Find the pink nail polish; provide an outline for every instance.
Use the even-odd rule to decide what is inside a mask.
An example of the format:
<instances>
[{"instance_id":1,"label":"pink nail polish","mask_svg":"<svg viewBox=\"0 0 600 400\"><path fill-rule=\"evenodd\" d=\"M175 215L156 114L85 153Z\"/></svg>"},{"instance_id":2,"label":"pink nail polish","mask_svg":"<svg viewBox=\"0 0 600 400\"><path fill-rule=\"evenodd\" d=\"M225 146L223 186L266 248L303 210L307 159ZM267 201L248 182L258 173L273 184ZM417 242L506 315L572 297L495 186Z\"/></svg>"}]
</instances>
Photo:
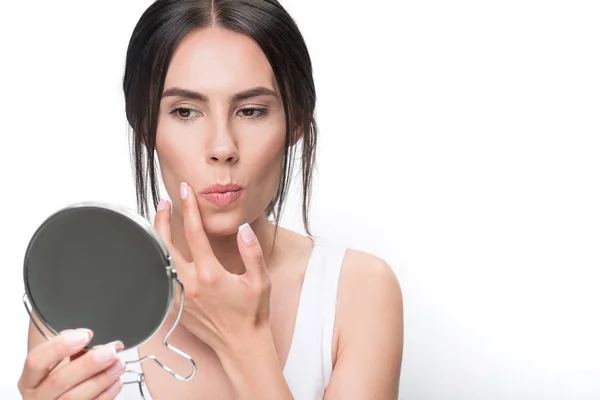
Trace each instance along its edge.
<instances>
[{"instance_id":1,"label":"pink nail polish","mask_svg":"<svg viewBox=\"0 0 600 400\"><path fill-rule=\"evenodd\" d=\"M187 197L189 192L188 185L184 182L182 182L180 186L180 196L182 200L185 200Z\"/></svg>"},{"instance_id":2,"label":"pink nail polish","mask_svg":"<svg viewBox=\"0 0 600 400\"><path fill-rule=\"evenodd\" d=\"M249 225L250 224L246 223L239 227L239 231L241 236L242 242L245 244L249 244L256 240L256 237L252 229Z\"/></svg>"},{"instance_id":3,"label":"pink nail polish","mask_svg":"<svg viewBox=\"0 0 600 400\"><path fill-rule=\"evenodd\" d=\"M66 344L71 347L77 347L82 346L86 344L90 341L91 335L87 332L83 330L77 330L65 333L63 336Z\"/></svg>"},{"instance_id":4,"label":"pink nail polish","mask_svg":"<svg viewBox=\"0 0 600 400\"><path fill-rule=\"evenodd\" d=\"M113 345L105 345L93 350L92 355L95 361L102 364L106 363L110 361L116 360L118 357L116 349Z\"/></svg>"},{"instance_id":5,"label":"pink nail polish","mask_svg":"<svg viewBox=\"0 0 600 400\"><path fill-rule=\"evenodd\" d=\"M159 203L157 207L157 211L161 211L165 209L167 204L167 201L163 199L159 202Z\"/></svg>"},{"instance_id":6,"label":"pink nail polish","mask_svg":"<svg viewBox=\"0 0 600 400\"><path fill-rule=\"evenodd\" d=\"M118 341L115 341L107 344L113 346L114 346L117 352L118 352L124 349L124 344L120 341L116 340Z\"/></svg>"}]
</instances>

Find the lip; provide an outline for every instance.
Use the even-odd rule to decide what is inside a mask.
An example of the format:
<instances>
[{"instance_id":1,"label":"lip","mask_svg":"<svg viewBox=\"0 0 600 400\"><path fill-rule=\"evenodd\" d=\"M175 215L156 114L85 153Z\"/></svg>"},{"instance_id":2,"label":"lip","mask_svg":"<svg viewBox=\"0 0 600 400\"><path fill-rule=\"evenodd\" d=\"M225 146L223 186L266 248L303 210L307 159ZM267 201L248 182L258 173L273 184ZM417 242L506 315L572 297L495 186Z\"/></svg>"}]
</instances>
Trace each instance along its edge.
<instances>
[{"instance_id":1,"label":"lip","mask_svg":"<svg viewBox=\"0 0 600 400\"><path fill-rule=\"evenodd\" d=\"M222 185L220 184L215 184L207 187L202 191L201 196L208 201L218 206L225 206L230 204L236 201L240 197L242 193L242 189L239 185L231 184Z\"/></svg>"},{"instance_id":2,"label":"lip","mask_svg":"<svg viewBox=\"0 0 600 400\"><path fill-rule=\"evenodd\" d=\"M214 184L205 188L202 192L202 194L221 193L231 192L235 192L241 190L242 188L241 186L234 184Z\"/></svg>"}]
</instances>

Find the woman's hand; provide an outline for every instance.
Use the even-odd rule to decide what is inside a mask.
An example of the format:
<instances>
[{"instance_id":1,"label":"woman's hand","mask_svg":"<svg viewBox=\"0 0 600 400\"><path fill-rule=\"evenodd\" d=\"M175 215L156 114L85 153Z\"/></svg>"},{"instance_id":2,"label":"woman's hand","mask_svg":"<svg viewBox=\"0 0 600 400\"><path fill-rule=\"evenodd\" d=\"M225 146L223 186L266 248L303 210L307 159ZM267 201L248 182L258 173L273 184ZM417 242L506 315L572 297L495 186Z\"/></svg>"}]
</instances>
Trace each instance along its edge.
<instances>
[{"instance_id":1,"label":"woman's hand","mask_svg":"<svg viewBox=\"0 0 600 400\"><path fill-rule=\"evenodd\" d=\"M92 337L92 332L84 329L62 331L60 335L33 348L27 356L22 374L18 383L19 390L24 400L45 400L96 399L105 400L114 399L121 390L121 384L119 378L124 371L124 366L117 356L117 351L123 350L123 344L119 342L97 347L89 351L81 353ZM66 365L60 363L67 358L72 358Z\"/></svg>"},{"instance_id":2,"label":"woman's hand","mask_svg":"<svg viewBox=\"0 0 600 400\"><path fill-rule=\"evenodd\" d=\"M173 244L170 229L170 203L162 201L155 219L155 228L165 243L174 261L177 273L185 288L185 304L182 316L182 324L216 351L224 349L233 350L241 341L253 336L258 330L269 326L269 307L271 283L260 245L249 225L243 225L238 232L237 241L241 256L247 271L241 275L229 273L219 262L213 252L203 226L194 189L183 182L181 186L182 209L185 234L193 258L193 262L187 262Z\"/></svg>"}]
</instances>

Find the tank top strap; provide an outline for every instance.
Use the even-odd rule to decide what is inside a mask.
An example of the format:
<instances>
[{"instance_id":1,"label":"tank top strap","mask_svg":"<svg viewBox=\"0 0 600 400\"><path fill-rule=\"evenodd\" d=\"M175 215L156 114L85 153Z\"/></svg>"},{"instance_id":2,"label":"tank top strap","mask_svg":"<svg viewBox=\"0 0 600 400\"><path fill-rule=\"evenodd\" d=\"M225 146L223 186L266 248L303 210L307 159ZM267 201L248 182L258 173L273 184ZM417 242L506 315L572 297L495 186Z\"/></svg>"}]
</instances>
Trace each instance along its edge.
<instances>
[{"instance_id":1,"label":"tank top strap","mask_svg":"<svg viewBox=\"0 0 600 400\"><path fill-rule=\"evenodd\" d=\"M295 398L302 399L322 399L332 372L332 344L337 302L338 282L343 261L346 251L345 247L335 242L318 238L313 238L313 249L306 270L300 296L292 340L284 370L284 376Z\"/></svg>"},{"instance_id":2,"label":"tank top strap","mask_svg":"<svg viewBox=\"0 0 600 400\"><path fill-rule=\"evenodd\" d=\"M333 336L337 306L339 279L343 262L347 248L335 242L330 241L325 243L324 248L326 255L326 261L323 266L324 272L323 277L324 281L322 287L323 292L322 296L323 302L322 306L323 320L322 361L323 369L323 379L326 386L332 373L333 362L332 358Z\"/></svg>"}]
</instances>

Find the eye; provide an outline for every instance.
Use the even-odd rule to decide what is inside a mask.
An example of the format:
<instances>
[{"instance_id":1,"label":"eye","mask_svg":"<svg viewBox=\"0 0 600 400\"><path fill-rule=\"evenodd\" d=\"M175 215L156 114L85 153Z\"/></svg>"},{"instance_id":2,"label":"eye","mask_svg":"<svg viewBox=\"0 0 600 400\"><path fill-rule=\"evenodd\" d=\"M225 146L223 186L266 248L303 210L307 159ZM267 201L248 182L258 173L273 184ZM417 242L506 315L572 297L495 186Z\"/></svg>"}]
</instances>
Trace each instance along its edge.
<instances>
[{"instance_id":1,"label":"eye","mask_svg":"<svg viewBox=\"0 0 600 400\"><path fill-rule=\"evenodd\" d=\"M267 114L267 109L263 108L243 108L238 111L238 114L243 117L252 119L259 118Z\"/></svg>"},{"instance_id":2,"label":"eye","mask_svg":"<svg viewBox=\"0 0 600 400\"><path fill-rule=\"evenodd\" d=\"M179 107L170 111L171 116L173 114L178 118L186 121L191 119L198 114L198 111L189 108L183 107Z\"/></svg>"}]
</instances>

